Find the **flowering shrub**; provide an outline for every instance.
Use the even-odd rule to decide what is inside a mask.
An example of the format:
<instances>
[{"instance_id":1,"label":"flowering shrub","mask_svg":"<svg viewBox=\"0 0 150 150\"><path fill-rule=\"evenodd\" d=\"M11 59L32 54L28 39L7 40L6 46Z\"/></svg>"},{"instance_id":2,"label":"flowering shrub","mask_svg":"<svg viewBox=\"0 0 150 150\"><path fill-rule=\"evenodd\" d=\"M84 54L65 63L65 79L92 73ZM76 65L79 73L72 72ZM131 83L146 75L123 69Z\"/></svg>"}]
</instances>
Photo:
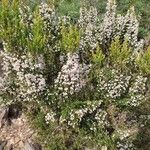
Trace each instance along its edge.
<instances>
[{"instance_id":1,"label":"flowering shrub","mask_svg":"<svg viewBox=\"0 0 150 150\"><path fill-rule=\"evenodd\" d=\"M43 74L44 66L45 65L43 59L42 55L38 57L36 61L34 63L32 57L24 54L20 56L16 54L7 53L5 49L2 53L1 51L2 63L3 78L2 76L1 78L2 82L0 88L1 86L1 91L3 98L4 102L5 100L7 105L19 101L30 101L38 99L38 98L46 89L46 81Z\"/></svg>"},{"instance_id":2,"label":"flowering shrub","mask_svg":"<svg viewBox=\"0 0 150 150\"><path fill-rule=\"evenodd\" d=\"M37 116L43 116L41 121L47 130L53 127L55 132L59 127L59 130L52 141L45 142L54 143L59 147L50 147L50 149L62 149L60 144L54 142L59 136L63 144L64 149L70 149L64 143L68 140L72 140L70 145L76 149L92 147L95 141L97 149L109 148L120 149L135 149L134 136L138 131L137 126L140 124L137 119L132 118L131 112L132 108L138 108L146 101L149 90L149 78L147 76L149 72L148 65L150 61L148 49L145 53L142 51L143 45L143 40L138 40L138 28L139 24L136 18L133 7L129 10L125 16L118 15L116 11L116 4L115 0L108 0L106 11L102 23L100 21L96 8L92 7L88 8L81 8L78 22L73 24L68 16L59 17L56 10L44 2L34 10L15 3L15 0L9 4L7 0L2 0L1 4L2 12L0 12L1 20L0 19L1 37L3 41L4 48L1 53L3 74L0 80L0 93L2 105L10 105L13 103L25 103L32 104L33 102L38 105L33 107L38 110ZM75 141L80 139L79 135L82 135L83 140L87 140L84 145L77 146ZM127 132L131 123L136 133ZM130 120L128 123L128 117L124 114L129 114ZM63 136L68 136L72 134L72 139ZM12 15L16 15L14 19L11 18Z\"/></svg>"}]
</instances>

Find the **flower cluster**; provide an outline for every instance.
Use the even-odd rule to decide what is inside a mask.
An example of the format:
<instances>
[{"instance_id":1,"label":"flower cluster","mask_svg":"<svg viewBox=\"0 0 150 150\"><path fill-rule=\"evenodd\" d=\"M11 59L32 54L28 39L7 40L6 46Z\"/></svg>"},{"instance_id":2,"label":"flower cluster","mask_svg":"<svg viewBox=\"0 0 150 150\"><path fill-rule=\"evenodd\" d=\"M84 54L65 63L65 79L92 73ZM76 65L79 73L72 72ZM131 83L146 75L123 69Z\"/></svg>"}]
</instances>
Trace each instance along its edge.
<instances>
[{"instance_id":1,"label":"flower cluster","mask_svg":"<svg viewBox=\"0 0 150 150\"><path fill-rule=\"evenodd\" d=\"M57 94L62 94L63 97L69 96L79 92L86 84L87 80L87 76L89 72L90 66L85 64L80 64L79 55L76 53L70 54L72 53L69 53L67 54L68 58L66 64L63 65L61 70L58 74L57 79L55 81L55 88L60 92Z\"/></svg>"},{"instance_id":2,"label":"flower cluster","mask_svg":"<svg viewBox=\"0 0 150 150\"><path fill-rule=\"evenodd\" d=\"M48 27L52 25L50 24L54 24L56 20L55 21L56 17L56 16L54 8L50 8L46 3L42 3L39 7L40 14L42 17L44 21L46 26L44 27L46 28L50 28Z\"/></svg>"},{"instance_id":3,"label":"flower cluster","mask_svg":"<svg viewBox=\"0 0 150 150\"><path fill-rule=\"evenodd\" d=\"M135 14L134 7L131 7L130 9L125 16L116 13L116 1L114 0L108 0L106 10L102 23L99 23L99 20L96 9L92 7L88 11L86 8L82 8L80 12L80 15L79 24L84 32L83 36L81 39L81 46L82 50L87 48L89 43L93 47L90 50L95 48L96 43L99 43L106 50L107 50L111 43L115 38L119 36L121 40L123 40L128 39L131 47L136 51L137 51L141 50L144 44L143 40L138 41L138 34L139 24ZM86 42L87 39L87 44Z\"/></svg>"},{"instance_id":4,"label":"flower cluster","mask_svg":"<svg viewBox=\"0 0 150 150\"><path fill-rule=\"evenodd\" d=\"M52 50L52 51L56 52L60 51L60 45L59 40L61 36L61 32L62 26L67 25L70 23L70 18L67 16L60 16L60 18L57 14L55 9L53 8L55 7L50 7L48 4L44 3L42 3L39 7L39 12L41 17L43 21L44 26L43 27L47 37L46 37L48 42L46 46L47 46L47 48Z\"/></svg>"},{"instance_id":5,"label":"flower cluster","mask_svg":"<svg viewBox=\"0 0 150 150\"><path fill-rule=\"evenodd\" d=\"M138 35L139 23L136 17L134 7L131 7L130 10L129 9L125 17L124 18L125 22L124 20L124 28L126 28L126 34L124 34L125 38L126 38L130 41L131 47L132 45L135 49L136 50L141 50L143 49L144 41L142 40L138 41Z\"/></svg>"},{"instance_id":6,"label":"flower cluster","mask_svg":"<svg viewBox=\"0 0 150 150\"><path fill-rule=\"evenodd\" d=\"M116 15L116 4L115 0L108 0L107 6L106 9L106 13L105 13L103 21L101 27L100 25L99 34L98 38L101 44L103 43L106 44L106 43L111 41L109 41L113 36L115 27Z\"/></svg>"},{"instance_id":7,"label":"flower cluster","mask_svg":"<svg viewBox=\"0 0 150 150\"><path fill-rule=\"evenodd\" d=\"M32 15L30 7L26 6L23 6L23 8L19 8L19 16L21 20L21 24L22 23L28 26L28 27L32 26L33 22L32 19L33 21L33 15Z\"/></svg>"},{"instance_id":8,"label":"flower cluster","mask_svg":"<svg viewBox=\"0 0 150 150\"><path fill-rule=\"evenodd\" d=\"M43 71L45 66L44 61L42 56L39 56L36 61L36 63L34 63L30 56L25 55L19 56L16 54L14 54L4 51L1 53L1 57L3 58L2 66L3 74L1 85L0 87L2 87L1 92L2 95L10 95L11 98L12 96L12 102L19 101L30 101L34 99L34 100L39 98L37 97L39 96L43 93L46 88L46 83L45 79L43 75Z\"/></svg>"},{"instance_id":9,"label":"flower cluster","mask_svg":"<svg viewBox=\"0 0 150 150\"><path fill-rule=\"evenodd\" d=\"M110 98L115 99L119 98L124 94L126 93L130 83L131 76L125 76L124 74L120 74L115 70L111 70L112 77L110 79L105 76L105 74L104 70L102 70L99 75L98 79L98 83L97 85L98 91L100 94L103 93L105 98Z\"/></svg>"},{"instance_id":10,"label":"flower cluster","mask_svg":"<svg viewBox=\"0 0 150 150\"><path fill-rule=\"evenodd\" d=\"M81 38L80 43L80 50L82 50L82 52L86 51L88 48L88 50L92 50L96 49L97 43L97 41L95 35L95 26L94 28L93 24L89 23L88 25L87 23L87 26L85 30L84 36Z\"/></svg>"},{"instance_id":11,"label":"flower cluster","mask_svg":"<svg viewBox=\"0 0 150 150\"><path fill-rule=\"evenodd\" d=\"M142 76L143 75L140 75L136 77L135 81L131 87L130 86L129 91L130 99L128 100L128 104L132 106L137 106L145 99L145 95L147 88L147 78Z\"/></svg>"},{"instance_id":12,"label":"flower cluster","mask_svg":"<svg viewBox=\"0 0 150 150\"><path fill-rule=\"evenodd\" d=\"M80 27L81 27L82 30L84 30L84 33L80 40L80 50L83 52L89 50L94 50L96 47L97 43L95 34L96 30L96 25L98 21L97 11L96 8L92 7L88 10L85 8L81 8L80 11L80 17L78 22Z\"/></svg>"},{"instance_id":13,"label":"flower cluster","mask_svg":"<svg viewBox=\"0 0 150 150\"><path fill-rule=\"evenodd\" d=\"M46 114L45 119L45 120L48 125L50 121L53 122L55 122L56 121L55 116L56 118L56 114L52 111L50 111L50 112Z\"/></svg>"},{"instance_id":14,"label":"flower cluster","mask_svg":"<svg viewBox=\"0 0 150 150\"><path fill-rule=\"evenodd\" d=\"M108 77L105 72L104 70L101 70L99 74L98 79L97 89L101 96L105 98L117 99L123 97L121 96L126 97L127 103L130 106L139 106L139 104L141 104L145 98L145 94L147 90L147 78L142 76L143 75L139 75L135 77L133 77L130 75L121 74L115 70L111 70L111 76Z\"/></svg>"},{"instance_id":15,"label":"flower cluster","mask_svg":"<svg viewBox=\"0 0 150 150\"><path fill-rule=\"evenodd\" d=\"M96 25L98 17L97 14L97 9L93 7L89 7L91 8L88 10L84 7L85 8L81 8L80 11L80 17L78 21L80 27L84 29L85 28L86 28L88 24L90 24L94 25L95 24Z\"/></svg>"},{"instance_id":16,"label":"flower cluster","mask_svg":"<svg viewBox=\"0 0 150 150\"><path fill-rule=\"evenodd\" d=\"M120 150L135 150L135 147L131 139L130 138L131 135L130 130L119 130L121 129L117 130L119 138L119 141L117 143L117 149Z\"/></svg>"},{"instance_id":17,"label":"flower cluster","mask_svg":"<svg viewBox=\"0 0 150 150\"><path fill-rule=\"evenodd\" d=\"M42 3L39 7L39 12L43 21L44 26L43 27L47 37L46 37L48 42L46 46L47 46L47 48L52 50L55 51L59 51L59 49L60 49L57 41L60 33L60 25L63 19L58 17L56 14L56 12L54 8L55 7L51 7L47 4L46 3Z\"/></svg>"},{"instance_id":18,"label":"flower cluster","mask_svg":"<svg viewBox=\"0 0 150 150\"><path fill-rule=\"evenodd\" d=\"M127 140L124 141L118 142L117 143L117 149L120 150L135 150L135 146L134 145L131 141Z\"/></svg>"}]
</instances>

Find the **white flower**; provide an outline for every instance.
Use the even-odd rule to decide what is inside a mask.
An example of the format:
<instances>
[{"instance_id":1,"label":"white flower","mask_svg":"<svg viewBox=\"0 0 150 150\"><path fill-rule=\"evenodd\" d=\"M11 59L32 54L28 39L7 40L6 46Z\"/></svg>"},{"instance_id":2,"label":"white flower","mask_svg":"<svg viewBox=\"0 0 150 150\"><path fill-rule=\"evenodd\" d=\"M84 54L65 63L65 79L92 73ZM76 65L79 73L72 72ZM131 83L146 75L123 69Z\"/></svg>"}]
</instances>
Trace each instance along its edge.
<instances>
[{"instance_id":1,"label":"white flower","mask_svg":"<svg viewBox=\"0 0 150 150\"><path fill-rule=\"evenodd\" d=\"M45 117L45 120L48 125L49 123L50 122L55 122L55 112L54 114L51 110L51 112L47 113Z\"/></svg>"},{"instance_id":2,"label":"white flower","mask_svg":"<svg viewBox=\"0 0 150 150\"><path fill-rule=\"evenodd\" d=\"M56 80L55 81L55 87L58 89L64 89L64 91L61 91L64 97L67 96L68 93L72 95L73 94L79 92L86 84L86 75L88 74L90 67L87 65L83 64L83 65L79 63L79 57L77 53L72 53L74 54L69 53L67 54L68 58L67 61L65 65L63 65L61 70L58 74L58 76ZM62 87L64 88L59 88Z\"/></svg>"}]
</instances>

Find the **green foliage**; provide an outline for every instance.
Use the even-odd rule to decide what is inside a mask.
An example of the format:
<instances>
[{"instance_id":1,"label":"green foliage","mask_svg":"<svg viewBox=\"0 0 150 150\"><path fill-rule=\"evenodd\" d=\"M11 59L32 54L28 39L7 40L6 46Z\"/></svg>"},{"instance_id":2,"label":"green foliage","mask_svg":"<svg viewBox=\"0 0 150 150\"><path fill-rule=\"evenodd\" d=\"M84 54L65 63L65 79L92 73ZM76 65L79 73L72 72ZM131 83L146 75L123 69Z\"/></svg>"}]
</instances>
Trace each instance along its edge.
<instances>
[{"instance_id":1,"label":"green foliage","mask_svg":"<svg viewBox=\"0 0 150 150\"><path fill-rule=\"evenodd\" d=\"M140 55L137 59L136 61L141 71L142 70L144 73L149 74L150 72L150 46L149 46L146 51L141 54Z\"/></svg>"},{"instance_id":2,"label":"green foliage","mask_svg":"<svg viewBox=\"0 0 150 150\"><path fill-rule=\"evenodd\" d=\"M80 40L80 33L81 33L77 26L75 25L69 25L69 27L67 27L63 26L61 32L62 38L61 43L62 49L66 52L74 52L78 49Z\"/></svg>"},{"instance_id":3,"label":"green foliage","mask_svg":"<svg viewBox=\"0 0 150 150\"><path fill-rule=\"evenodd\" d=\"M96 51L92 51L92 58L91 58L93 63L98 64L96 65L102 66L104 62L105 58L105 56L102 51L100 47L98 46L97 45Z\"/></svg>"},{"instance_id":4,"label":"green foliage","mask_svg":"<svg viewBox=\"0 0 150 150\"><path fill-rule=\"evenodd\" d=\"M22 36L22 32L20 32L22 28L22 24L20 24L19 9L19 1L17 0L13 0L10 4L8 0L3 0L1 1L0 10L0 25L1 31L0 36L1 36L0 38L4 40L4 41L8 43L9 47L9 49L13 50L17 48L18 44L22 43L21 44L23 45L24 41L21 40L24 39L20 36Z\"/></svg>"},{"instance_id":5,"label":"green foliage","mask_svg":"<svg viewBox=\"0 0 150 150\"><path fill-rule=\"evenodd\" d=\"M33 18L33 23L31 27L31 32L29 36L31 36L27 41L27 48L29 51L30 52L33 54L40 54L45 52L43 51L45 47L46 43L47 45L46 33L45 33L43 28L44 24L42 19L38 11L39 10L36 10L33 17L34 19Z\"/></svg>"},{"instance_id":6,"label":"green foliage","mask_svg":"<svg viewBox=\"0 0 150 150\"><path fill-rule=\"evenodd\" d=\"M80 2L80 0L60 0L60 1L57 6L58 6L58 11L60 16L67 15L69 15L71 17L73 21L76 21L79 16Z\"/></svg>"},{"instance_id":7,"label":"green foliage","mask_svg":"<svg viewBox=\"0 0 150 150\"><path fill-rule=\"evenodd\" d=\"M12 1L10 4L8 0L2 0L0 7L1 7L0 18L0 24L1 30L0 37L6 44L7 42L7 49L11 51L12 52L20 52L18 53L26 52L30 52L34 55L38 54L45 53L45 46L47 43L46 32L45 32L43 27L44 25L44 23L39 13L39 9L37 8L35 8L34 12L30 11L28 13L25 9L25 12L27 16L29 15L33 17L32 24L32 26L29 26L29 23L24 20L28 18L23 18L26 16L21 16L20 9L22 7L19 1L17 0Z\"/></svg>"},{"instance_id":8,"label":"green foliage","mask_svg":"<svg viewBox=\"0 0 150 150\"><path fill-rule=\"evenodd\" d=\"M115 64L117 65L124 66L127 62L129 59L131 55L131 51L132 53L130 46L129 48L128 40L125 40L122 44L119 39L120 38L116 38L112 43L110 47L110 61L112 65L116 65Z\"/></svg>"}]
</instances>

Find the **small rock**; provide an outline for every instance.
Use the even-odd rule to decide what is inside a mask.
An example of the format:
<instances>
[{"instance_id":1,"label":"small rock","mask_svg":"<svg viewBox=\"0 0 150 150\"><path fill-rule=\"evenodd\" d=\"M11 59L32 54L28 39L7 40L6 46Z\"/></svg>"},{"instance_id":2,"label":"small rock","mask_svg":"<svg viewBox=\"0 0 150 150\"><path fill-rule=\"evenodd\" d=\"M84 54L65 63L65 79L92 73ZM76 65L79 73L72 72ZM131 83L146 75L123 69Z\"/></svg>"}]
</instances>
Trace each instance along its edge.
<instances>
[{"instance_id":1,"label":"small rock","mask_svg":"<svg viewBox=\"0 0 150 150\"><path fill-rule=\"evenodd\" d=\"M4 150L5 147L7 143L7 141L0 141L0 150Z\"/></svg>"},{"instance_id":2,"label":"small rock","mask_svg":"<svg viewBox=\"0 0 150 150\"><path fill-rule=\"evenodd\" d=\"M40 144L36 143L34 143L33 146L34 146L36 150L42 150L42 148Z\"/></svg>"},{"instance_id":3,"label":"small rock","mask_svg":"<svg viewBox=\"0 0 150 150\"><path fill-rule=\"evenodd\" d=\"M32 143L28 141L30 140L24 142L24 150L42 150L40 145L37 143Z\"/></svg>"},{"instance_id":4,"label":"small rock","mask_svg":"<svg viewBox=\"0 0 150 150\"><path fill-rule=\"evenodd\" d=\"M32 144L27 141L25 142L24 143L24 150L35 150Z\"/></svg>"},{"instance_id":5,"label":"small rock","mask_svg":"<svg viewBox=\"0 0 150 150\"><path fill-rule=\"evenodd\" d=\"M0 111L0 128L2 128L5 123L8 122L8 118L9 108L3 107L5 108L1 108Z\"/></svg>"},{"instance_id":6,"label":"small rock","mask_svg":"<svg viewBox=\"0 0 150 150\"><path fill-rule=\"evenodd\" d=\"M11 145L13 144L9 145L7 149L9 150L13 150L13 145Z\"/></svg>"}]
</instances>

